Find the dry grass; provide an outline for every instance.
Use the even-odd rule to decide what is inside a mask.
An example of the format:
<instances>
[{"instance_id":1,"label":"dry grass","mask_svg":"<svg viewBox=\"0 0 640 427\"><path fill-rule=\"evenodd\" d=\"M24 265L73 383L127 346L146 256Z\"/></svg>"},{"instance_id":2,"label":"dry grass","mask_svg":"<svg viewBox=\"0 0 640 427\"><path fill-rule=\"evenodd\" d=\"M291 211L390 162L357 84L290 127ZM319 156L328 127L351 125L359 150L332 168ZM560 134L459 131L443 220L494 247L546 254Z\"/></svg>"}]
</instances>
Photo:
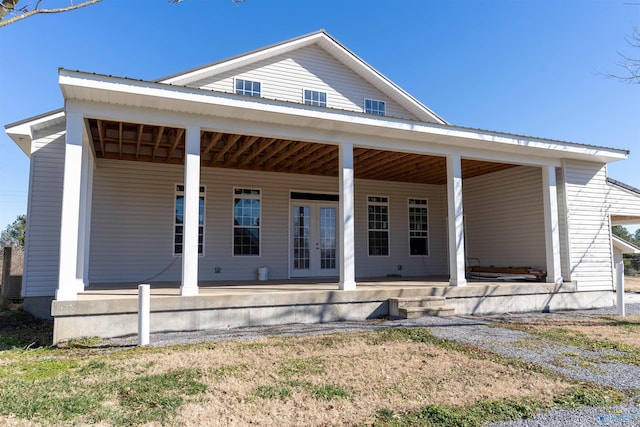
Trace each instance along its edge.
<instances>
[{"instance_id":1,"label":"dry grass","mask_svg":"<svg viewBox=\"0 0 640 427\"><path fill-rule=\"evenodd\" d=\"M545 318L544 320L523 323L519 323L519 327L523 327L530 331L534 331L540 333L544 333L560 329L580 334L590 340L605 341L638 347L640 352L640 316L628 316L624 317L612 316L594 318L562 319Z\"/></svg>"},{"instance_id":2,"label":"dry grass","mask_svg":"<svg viewBox=\"0 0 640 427\"><path fill-rule=\"evenodd\" d=\"M625 276L625 291L631 291L640 292L640 277L638 276Z\"/></svg>"},{"instance_id":3,"label":"dry grass","mask_svg":"<svg viewBox=\"0 0 640 427\"><path fill-rule=\"evenodd\" d=\"M201 380L207 387L207 393L200 399L184 406L179 423L187 425L244 425L252 423L259 425L360 425L371 420L376 410L387 407L399 411L416 410L428 404L469 406L481 400L493 400L526 396L547 399L564 392L570 385L561 380L548 378L541 374L486 360L479 360L453 350L446 350L430 344L402 341L380 343L371 340L371 334L344 334L289 338L271 338L249 343L219 343L210 348L197 347L186 351L169 351L161 356L151 352L123 362L120 372L134 372L143 368L150 375L174 369L196 367L206 374ZM327 399L314 395L313 391L321 387L331 387L346 393ZM271 395L266 397L258 391L270 390Z\"/></svg>"}]
</instances>

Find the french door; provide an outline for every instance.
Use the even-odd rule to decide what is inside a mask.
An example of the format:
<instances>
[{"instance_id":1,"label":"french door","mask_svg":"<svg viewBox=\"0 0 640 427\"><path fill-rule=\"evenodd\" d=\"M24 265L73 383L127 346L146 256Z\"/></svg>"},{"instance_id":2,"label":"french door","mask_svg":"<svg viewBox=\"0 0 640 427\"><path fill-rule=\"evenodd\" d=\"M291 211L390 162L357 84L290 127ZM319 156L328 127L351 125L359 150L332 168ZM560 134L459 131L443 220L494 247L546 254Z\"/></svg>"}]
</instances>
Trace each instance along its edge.
<instances>
[{"instance_id":1,"label":"french door","mask_svg":"<svg viewBox=\"0 0 640 427\"><path fill-rule=\"evenodd\" d=\"M337 217L338 207L337 203L322 201L312 201L292 200L291 233L292 238L291 247L291 277L306 277L339 276L339 263L337 249Z\"/></svg>"}]
</instances>

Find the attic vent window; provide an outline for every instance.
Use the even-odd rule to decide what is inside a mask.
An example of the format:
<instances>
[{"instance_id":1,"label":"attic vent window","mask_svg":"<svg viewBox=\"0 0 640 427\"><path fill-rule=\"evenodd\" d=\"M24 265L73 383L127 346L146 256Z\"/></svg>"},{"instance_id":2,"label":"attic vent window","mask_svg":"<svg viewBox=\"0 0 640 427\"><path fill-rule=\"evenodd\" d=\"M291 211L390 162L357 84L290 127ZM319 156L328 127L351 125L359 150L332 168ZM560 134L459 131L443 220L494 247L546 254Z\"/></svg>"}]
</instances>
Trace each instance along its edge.
<instances>
[{"instance_id":1,"label":"attic vent window","mask_svg":"<svg viewBox=\"0 0 640 427\"><path fill-rule=\"evenodd\" d=\"M327 96L325 92L314 91L304 89L304 104L323 107L327 106L326 98Z\"/></svg>"},{"instance_id":2,"label":"attic vent window","mask_svg":"<svg viewBox=\"0 0 640 427\"><path fill-rule=\"evenodd\" d=\"M240 79L235 79L235 93L240 95L244 95L257 97L261 97L261 86L260 82L253 81Z\"/></svg>"},{"instance_id":3,"label":"attic vent window","mask_svg":"<svg viewBox=\"0 0 640 427\"><path fill-rule=\"evenodd\" d=\"M378 115L385 116L385 102L377 100L369 99L365 99L365 113Z\"/></svg>"}]
</instances>

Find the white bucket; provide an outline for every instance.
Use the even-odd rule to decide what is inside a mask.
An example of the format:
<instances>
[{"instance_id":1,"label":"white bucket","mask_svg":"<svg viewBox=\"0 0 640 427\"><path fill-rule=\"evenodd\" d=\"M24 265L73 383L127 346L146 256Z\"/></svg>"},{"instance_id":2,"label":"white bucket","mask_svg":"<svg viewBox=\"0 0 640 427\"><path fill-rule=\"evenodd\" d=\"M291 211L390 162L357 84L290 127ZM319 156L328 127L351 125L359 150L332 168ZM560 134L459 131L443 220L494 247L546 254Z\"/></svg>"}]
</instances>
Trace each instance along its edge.
<instances>
[{"instance_id":1,"label":"white bucket","mask_svg":"<svg viewBox=\"0 0 640 427\"><path fill-rule=\"evenodd\" d=\"M269 280L268 279L268 268L266 267L261 267L257 269L258 275L258 280L263 281Z\"/></svg>"}]
</instances>

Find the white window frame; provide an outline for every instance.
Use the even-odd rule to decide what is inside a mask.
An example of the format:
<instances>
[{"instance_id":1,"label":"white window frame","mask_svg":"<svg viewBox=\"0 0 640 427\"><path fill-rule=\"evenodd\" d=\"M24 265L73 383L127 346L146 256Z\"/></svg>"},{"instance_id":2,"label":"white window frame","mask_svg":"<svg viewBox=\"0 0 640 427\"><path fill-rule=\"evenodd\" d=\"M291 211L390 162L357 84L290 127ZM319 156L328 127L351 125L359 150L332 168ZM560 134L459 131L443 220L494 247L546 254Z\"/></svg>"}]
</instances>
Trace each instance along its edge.
<instances>
[{"instance_id":1,"label":"white window frame","mask_svg":"<svg viewBox=\"0 0 640 427\"><path fill-rule=\"evenodd\" d=\"M302 91L302 100L303 104L308 105L320 107L327 107L328 101L328 97L326 92L310 89L304 88ZM324 102L324 106L320 100L316 101L313 100L313 95L316 94L321 95L323 94L325 99ZM307 103L306 92L310 92L311 96L311 98Z\"/></svg>"},{"instance_id":2,"label":"white window frame","mask_svg":"<svg viewBox=\"0 0 640 427\"><path fill-rule=\"evenodd\" d=\"M237 95L256 97L262 97L262 89L263 85L261 81L256 80L252 80L244 78L235 77L233 80L233 93ZM252 89L250 94L245 93L238 93L237 86L237 82L239 81L248 82L252 82L252 86L256 83L260 85L260 90L257 95L251 94L256 91ZM243 91L244 92L244 88Z\"/></svg>"},{"instance_id":3,"label":"white window frame","mask_svg":"<svg viewBox=\"0 0 640 427\"><path fill-rule=\"evenodd\" d=\"M262 246L262 221L263 217L262 190L261 188L252 187L246 186L248 187L234 187L232 191L232 201L231 205L232 209L231 222L232 227L231 234L231 253L233 257L245 257L260 258L262 254L261 244ZM236 228L257 228L254 226L235 225L235 198L251 199L260 201L259 221L258 230L258 254L235 254L235 232ZM236 194L236 190L242 190L257 191L259 194Z\"/></svg>"},{"instance_id":4,"label":"white window frame","mask_svg":"<svg viewBox=\"0 0 640 427\"><path fill-rule=\"evenodd\" d=\"M180 183L174 183L174 208L172 213L173 219L172 218L173 226L172 252L174 257L179 257L183 255L183 252L178 253L175 251L176 227L180 225L176 221L177 199L179 195L185 196L184 189L184 184ZM206 185L200 185L199 198L203 197L203 205L202 224L198 223L198 227L202 226L202 253L198 252L199 257L204 257L206 245L205 246L206 238L206 211L207 207L206 196ZM182 225L183 229L183 242L181 243L184 252L184 219ZM182 185L183 191L177 188ZM184 207L183 209L183 217L184 215Z\"/></svg>"},{"instance_id":5,"label":"white window frame","mask_svg":"<svg viewBox=\"0 0 640 427\"><path fill-rule=\"evenodd\" d=\"M428 199L423 197L411 197L407 199L407 218L408 238L407 240L409 256L418 257L429 257L431 252L430 251L429 220L429 206ZM427 229L418 231L416 230L411 230L411 225L410 210L412 207L421 208L423 207L426 208L426 213ZM416 238L422 238L426 239L427 243L426 248L427 254L411 254L411 237ZM420 232L426 232L426 236L412 236L413 232L419 233ZM424 201L424 204L411 203L415 200Z\"/></svg>"},{"instance_id":6,"label":"white window frame","mask_svg":"<svg viewBox=\"0 0 640 427\"><path fill-rule=\"evenodd\" d=\"M370 98L364 98L363 107L363 111L367 114L377 115L382 116L386 116L386 101ZM379 109L368 111L367 110L367 106L366 108L367 101L374 102L382 104L384 110L383 110L381 114Z\"/></svg>"},{"instance_id":7,"label":"white window frame","mask_svg":"<svg viewBox=\"0 0 640 427\"><path fill-rule=\"evenodd\" d=\"M367 229L367 253L369 257L387 257L391 256L390 228L390 199L388 196L374 195L367 195L367 208L366 212L367 218L366 217ZM369 225L369 206L387 206L387 229L371 229ZM370 231L385 231L387 234L387 254L372 255L370 249ZM375 203L369 200L373 197L382 199L383 198L387 200L384 202L376 201Z\"/></svg>"}]
</instances>

